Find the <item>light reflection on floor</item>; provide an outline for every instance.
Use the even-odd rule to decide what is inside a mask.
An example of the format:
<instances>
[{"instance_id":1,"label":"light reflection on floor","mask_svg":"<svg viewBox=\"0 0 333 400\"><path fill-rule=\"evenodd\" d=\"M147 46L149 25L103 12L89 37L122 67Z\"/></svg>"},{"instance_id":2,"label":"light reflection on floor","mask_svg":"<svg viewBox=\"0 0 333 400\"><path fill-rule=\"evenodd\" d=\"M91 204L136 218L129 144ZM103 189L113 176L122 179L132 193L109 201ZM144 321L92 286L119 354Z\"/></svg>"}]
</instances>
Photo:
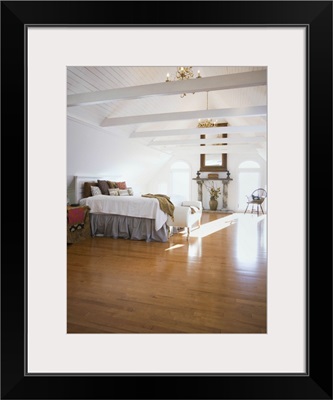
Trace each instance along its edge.
<instances>
[{"instance_id":1,"label":"light reflection on floor","mask_svg":"<svg viewBox=\"0 0 333 400\"><path fill-rule=\"evenodd\" d=\"M200 228L192 232L191 231L190 237L193 237L202 238L212 234L222 229L224 229L237 222L238 216L237 214L232 214L229 216L225 217L212 221L202 224Z\"/></svg>"},{"instance_id":2,"label":"light reflection on floor","mask_svg":"<svg viewBox=\"0 0 333 400\"><path fill-rule=\"evenodd\" d=\"M258 251L260 247L266 247L266 244L264 240L266 229L266 216L264 215L259 216L251 214L246 215L240 217L238 221L239 221L237 232L236 246L236 250L237 260L248 267L252 266L257 266ZM264 229L258 224L263 222L264 226Z\"/></svg>"},{"instance_id":3,"label":"light reflection on floor","mask_svg":"<svg viewBox=\"0 0 333 400\"><path fill-rule=\"evenodd\" d=\"M200 228L196 228L192 230L188 239L186 230L180 231L174 238L181 238L181 243L171 243L169 248L164 251L178 250L185 247L187 248L187 255L190 257L200 257L202 254L202 242L206 237L231 226L237 224L235 243L235 253L239 266L250 268L257 265L258 250L261 252L266 250L266 215L236 213L202 224Z\"/></svg>"},{"instance_id":4,"label":"light reflection on floor","mask_svg":"<svg viewBox=\"0 0 333 400\"><path fill-rule=\"evenodd\" d=\"M166 249L164 250L167 251L168 251L183 247L184 247L184 244L175 244L177 245L173 245Z\"/></svg>"}]
</instances>

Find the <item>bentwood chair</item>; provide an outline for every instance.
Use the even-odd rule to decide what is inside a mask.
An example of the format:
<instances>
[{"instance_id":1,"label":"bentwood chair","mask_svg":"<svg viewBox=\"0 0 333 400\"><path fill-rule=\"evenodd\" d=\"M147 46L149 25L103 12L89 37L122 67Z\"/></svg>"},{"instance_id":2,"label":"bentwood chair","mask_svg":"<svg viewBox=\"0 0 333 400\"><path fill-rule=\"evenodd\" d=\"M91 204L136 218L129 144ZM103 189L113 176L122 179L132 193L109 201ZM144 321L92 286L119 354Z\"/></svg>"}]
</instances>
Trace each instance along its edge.
<instances>
[{"instance_id":1,"label":"bentwood chair","mask_svg":"<svg viewBox=\"0 0 333 400\"><path fill-rule=\"evenodd\" d=\"M266 198L267 194L266 190L262 188L257 188L259 189L254 190L250 196L246 196L247 198L247 206L244 213L246 213L249 206L250 205L252 206L251 213L253 213L253 210L256 206L257 210L257 215L259 215L259 206L261 210L264 215L263 207L262 209L262 204Z\"/></svg>"}]
</instances>

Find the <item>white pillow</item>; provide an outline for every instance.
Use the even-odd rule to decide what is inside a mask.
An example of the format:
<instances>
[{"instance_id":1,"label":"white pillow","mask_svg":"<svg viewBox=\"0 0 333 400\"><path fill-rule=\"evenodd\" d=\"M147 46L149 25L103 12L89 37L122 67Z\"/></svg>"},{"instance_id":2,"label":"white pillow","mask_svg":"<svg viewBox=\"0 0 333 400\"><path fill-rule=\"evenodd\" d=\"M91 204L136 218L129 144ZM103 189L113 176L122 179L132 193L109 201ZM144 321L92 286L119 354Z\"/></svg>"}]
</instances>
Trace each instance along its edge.
<instances>
[{"instance_id":1,"label":"white pillow","mask_svg":"<svg viewBox=\"0 0 333 400\"><path fill-rule=\"evenodd\" d=\"M112 196L119 196L119 189L117 188L109 188L108 191L109 191L109 195Z\"/></svg>"},{"instance_id":2,"label":"white pillow","mask_svg":"<svg viewBox=\"0 0 333 400\"><path fill-rule=\"evenodd\" d=\"M122 196L129 196L129 194L128 189L119 189L119 195Z\"/></svg>"},{"instance_id":3,"label":"white pillow","mask_svg":"<svg viewBox=\"0 0 333 400\"><path fill-rule=\"evenodd\" d=\"M99 187L97 186L91 186L91 192L92 196L101 195L102 193Z\"/></svg>"}]
</instances>

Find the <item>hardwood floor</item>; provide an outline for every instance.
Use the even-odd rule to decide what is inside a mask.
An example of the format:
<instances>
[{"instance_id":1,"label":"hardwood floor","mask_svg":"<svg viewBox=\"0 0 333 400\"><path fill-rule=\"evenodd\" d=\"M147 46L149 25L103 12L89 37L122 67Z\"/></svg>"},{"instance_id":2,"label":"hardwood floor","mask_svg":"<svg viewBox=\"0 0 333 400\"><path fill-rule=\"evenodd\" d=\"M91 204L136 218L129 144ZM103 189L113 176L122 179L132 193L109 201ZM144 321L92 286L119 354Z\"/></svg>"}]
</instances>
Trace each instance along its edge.
<instances>
[{"instance_id":1,"label":"hardwood floor","mask_svg":"<svg viewBox=\"0 0 333 400\"><path fill-rule=\"evenodd\" d=\"M266 313L267 287L266 215L246 214L221 214L203 213L201 229L193 230L187 242L185 232L174 234L167 243L149 242L107 238L91 238L67 246L67 333L266 333L267 317Z\"/></svg>"}]
</instances>

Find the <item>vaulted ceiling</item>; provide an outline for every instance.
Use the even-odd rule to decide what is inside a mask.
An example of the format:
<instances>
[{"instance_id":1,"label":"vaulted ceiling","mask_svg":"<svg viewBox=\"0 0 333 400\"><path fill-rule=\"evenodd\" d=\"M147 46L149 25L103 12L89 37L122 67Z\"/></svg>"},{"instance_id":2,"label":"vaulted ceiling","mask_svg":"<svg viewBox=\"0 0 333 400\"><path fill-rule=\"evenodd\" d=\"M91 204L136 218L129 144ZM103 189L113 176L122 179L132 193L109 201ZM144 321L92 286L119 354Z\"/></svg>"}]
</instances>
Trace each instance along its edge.
<instances>
[{"instance_id":1,"label":"vaulted ceiling","mask_svg":"<svg viewBox=\"0 0 333 400\"><path fill-rule=\"evenodd\" d=\"M110 134L124 136L132 140L170 154L184 153L195 154L205 153L209 154L222 152L229 153L257 153L266 159L267 121L267 67L192 66L193 76L188 79L176 79L177 66L68 66L67 71L67 111L68 117L100 128ZM227 122L227 127L198 128L198 120L211 119L215 123ZM227 139L221 139L222 133L227 133ZM206 135L206 140L199 139L202 134ZM215 146L223 142L224 146ZM170 77L166 83L168 73Z\"/></svg>"}]
</instances>

